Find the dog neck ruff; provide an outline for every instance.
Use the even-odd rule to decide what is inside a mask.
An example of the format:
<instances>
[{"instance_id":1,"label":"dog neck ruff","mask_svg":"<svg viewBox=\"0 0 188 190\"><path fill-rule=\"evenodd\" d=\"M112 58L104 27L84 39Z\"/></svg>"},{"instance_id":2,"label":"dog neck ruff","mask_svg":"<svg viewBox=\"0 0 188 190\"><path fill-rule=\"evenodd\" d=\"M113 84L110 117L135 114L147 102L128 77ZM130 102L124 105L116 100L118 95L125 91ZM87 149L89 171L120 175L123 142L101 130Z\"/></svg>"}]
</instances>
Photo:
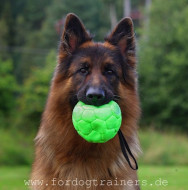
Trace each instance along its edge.
<instances>
[{"instance_id":1,"label":"dog neck ruff","mask_svg":"<svg viewBox=\"0 0 188 190\"><path fill-rule=\"evenodd\" d=\"M101 106L96 106L84 104L83 102L79 101L76 105L73 110L72 117L73 124L75 129L82 138L91 143L104 143L111 139L118 133L121 149L123 154L129 165L133 170L137 170L138 166L136 160L133 155L123 134L120 129L122 119L120 107L119 106L116 102L112 101L107 104L105 104ZM128 154L129 154L132 159L135 163L135 167L133 167L130 161Z\"/></svg>"}]
</instances>

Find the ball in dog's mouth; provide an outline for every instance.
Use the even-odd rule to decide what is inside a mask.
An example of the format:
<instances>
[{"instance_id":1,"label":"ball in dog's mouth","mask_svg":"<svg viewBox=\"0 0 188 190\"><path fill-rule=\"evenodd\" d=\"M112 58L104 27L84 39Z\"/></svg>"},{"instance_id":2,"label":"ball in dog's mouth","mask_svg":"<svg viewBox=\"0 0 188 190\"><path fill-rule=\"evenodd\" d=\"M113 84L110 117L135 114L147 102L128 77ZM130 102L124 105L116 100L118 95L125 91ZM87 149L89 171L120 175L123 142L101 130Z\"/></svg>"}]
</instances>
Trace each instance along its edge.
<instances>
[{"instance_id":1,"label":"ball in dog's mouth","mask_svg":"<svg viewBox=\"0 0 188 190\"><path fill-rule=\"evenodd\" d=\"M73 110L72 117L73 124L75 128L79 135L87 141L93 143L104 143L108 141L114 137L116 135L120 128L122 119L121 112L119 105L114 101L111 101L107 104L105 104L101 106L96 106L84 104L83 102L79 101L76 105Z\"/></svg>"}]
</instances>

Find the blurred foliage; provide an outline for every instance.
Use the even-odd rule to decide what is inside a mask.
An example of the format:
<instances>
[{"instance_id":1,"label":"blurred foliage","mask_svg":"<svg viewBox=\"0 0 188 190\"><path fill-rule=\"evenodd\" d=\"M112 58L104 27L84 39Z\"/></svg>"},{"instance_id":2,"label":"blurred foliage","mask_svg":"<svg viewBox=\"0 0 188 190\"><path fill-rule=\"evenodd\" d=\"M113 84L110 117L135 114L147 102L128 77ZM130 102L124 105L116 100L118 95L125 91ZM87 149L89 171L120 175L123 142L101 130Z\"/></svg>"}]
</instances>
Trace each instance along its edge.
<instances>
[{"instance_id":1,"label":"blurred foliage","mask_svg":"<svg viewBox=\"0 0 188 190\"><path fill-rule=\"evenodd\" d=\"M9 60L3 61L1 58L0 61L0 78L1 76L0 85L0 126L2 127L7 126L9 117L14 109L16 101L15 98L15 94L18 89L18 87L16 83L16 81L12 73L13 71L13 66L11 60Z\"/></svg>"},{"instance_id":2,"label":"blurred foliage","mask_svg":"<svg viewBox=\"0 0 188 190\"><path fill-rule=\"evenodd\" d=\"M34 154L33 147L34 147L33 142L34 135L30 133L29 133L26 135L22 133L21 134L18 130L14 130L0 129L1 138L0 139L0 145L1 143L0 150L0 165L9 165L13 166L18 165L28 165L32 163L33 158Z\"/></svg>"},{"instance_id":3,"label":"blurred foliage","mask_svg":"<svg viewBox=\"0 0 188 190\"><path fill-rule=\"evenodd\" d=\"M40 33L42 38L41 43L47 47L56 47L57 45L57 41L59 40L59 36L56 35L60 33L55 33L54 30L55 24L58 24L58 20L64 22L65 17L68 13L72 12L78 15L86 26L86 28L96 35L96 40L103 40L103 39L110 27L110 23L108 14L106 14L106 8L104 3L100 0L86 0L88 1L83 0L73 1L75 2L68 0L54 0L52 5L47 8L47 14L46 18L43 23L41 32ZM60 29L60 32L63 28L62 24L59 29ZM85 11L89 9L89 11ZM56 21L56 23L53 22Z\"/></svg>"},{"instance_id":4,"label":"blurred foliage","mask_svg":"<svg viewBox=\"0 0 188 190\"><path fill-rule=\"evenodd\" d=\"M56 65L56 53L52 50L47 57L46 62L44 66L40 68L33 68L30 75L24 83L23 87L21 91L21 95L18 100L20 107L19 113L16 125L19 128L26 131L36 131L40 123L40 120L42 112L43 112L49 89L50 83L51 77L52 79L52 74Z\"/></svg>"},{"instance_id":5,"label":"blurred foliage","mask_svg":"<svg viewBox=\"0 0 188 190\"><path fill-rule=\"evenodd\" d=\"M188 55L188 35L187 37L188 29L188 5L186 0L173 1L153 0L149 16L149 22L143 31L142 39L140 42L139 54L140 62L139 68L140 76L140 92L143 111L143 121L144 125L150 125L162 129L166 127L171 128L176 128L176 130L188 131L188 122L187 118L188 112L188 100L187 102L188 93L187 89L188 85L187 75L188 65L187 59Z\"/></svg>"},{"instance_id":6,"label":"blurred foliage","mask_svg":"<svg viewBox=\"0 0 188 190\"><path fill-rule=\"evenodd\" d=\"M23 82L24 78L28 76L32 65L38 65L38 63L41 63L46 59L42 57L42 53L36 51L32 52L31 48L39 47L40 42L39 37L37 37L40 30L42 26L43 21L46 17L45 10L47 6L50 6L50 0L41 1L35 0L30 1L28 0L19 0L15 1L11 0L1 0L0 5L2 11L0 11L0 48L1 52L0 56L4 59L13 59L13 64L14 74L19 83ZM26 47L26 49L22 48L19 47ZM34 57L33 54L37 54Z\"/></svg>"}]
</instances>

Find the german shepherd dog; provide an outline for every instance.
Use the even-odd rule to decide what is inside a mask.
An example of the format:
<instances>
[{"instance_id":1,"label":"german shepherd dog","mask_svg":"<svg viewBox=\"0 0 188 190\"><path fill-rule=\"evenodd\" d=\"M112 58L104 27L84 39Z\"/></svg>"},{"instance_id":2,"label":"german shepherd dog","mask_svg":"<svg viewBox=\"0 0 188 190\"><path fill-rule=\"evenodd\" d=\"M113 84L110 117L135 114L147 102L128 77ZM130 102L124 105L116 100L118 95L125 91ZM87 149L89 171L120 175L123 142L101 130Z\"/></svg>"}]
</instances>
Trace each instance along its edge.
<instances>
[{"instance_id":1,"label":"german shepherd dog","mask_svg":"<svg viewBox=\"0 0 188 190\"><path fill-rule=\"evenodd\" d=\"M81 101L87 104L99 106L107 103L112 100L116 101L121 108L122 116L122 121L121 130L125 137L135 158L140 150L137 132L137 123L140 116L140 109L137 88L136 58L135 51L135 39L132 20L129 18L125 18L120 21L114 29L105 39L103 43L93 41L91 36L86 30L79 18L73 14L68 14L66 18L65 24L59 47L58 61L51 84L50 90L39 130L35 140L35 159L32 170L31 179L35 181L42 181L38 184L32 185L31 190L83 190L87 189L96 190L134 190L139 188L136 171L130 168L122 153L118 137L118 135L106 143L89 143L79 136L73 127L72 118L72 111L77 102Z\"/></svg>"}]
</instances>

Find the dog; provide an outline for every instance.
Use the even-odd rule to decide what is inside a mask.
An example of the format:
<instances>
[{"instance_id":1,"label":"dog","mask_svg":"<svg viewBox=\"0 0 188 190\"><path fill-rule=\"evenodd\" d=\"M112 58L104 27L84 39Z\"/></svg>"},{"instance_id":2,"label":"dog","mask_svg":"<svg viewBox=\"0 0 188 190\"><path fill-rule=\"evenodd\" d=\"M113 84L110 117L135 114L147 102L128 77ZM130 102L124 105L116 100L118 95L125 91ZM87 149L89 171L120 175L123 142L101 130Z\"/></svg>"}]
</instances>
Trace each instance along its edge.
<instances>
[{"instance_id":1,"label":"dog","mask_svg":"<svg viewBox=\"0 0 188 190\"><path fill-rule=\"evenodd\" d=\"M136 171L131 169L128 164L122 153L118 137L118 134L112 139L105 143L89 143L79 136L73 126L72 119L72 111L77 102L81 101L87 104L98 106L105 104L113 100L117 102L121 109L122 117L121 131L125 136L132 152L135 157L137 157L140 149L137 133L138 126L137 125L140 115L140 106L137 88L136 55L135 38L132 20L128 17L121 20L110 34L105 38L104 42L94 42L92 37L85 28L81 20L74 14L71 13L67 15L59 46L58 59L51 85L50 90L38 133L35 139L35 158L32 169L31 180L39 180L43 182L39 185L32 185L31 190L83 190L87 189L96 190L140 190ZM131 180L131 184L127 184Z\"/></svg>"}]
</instances>

